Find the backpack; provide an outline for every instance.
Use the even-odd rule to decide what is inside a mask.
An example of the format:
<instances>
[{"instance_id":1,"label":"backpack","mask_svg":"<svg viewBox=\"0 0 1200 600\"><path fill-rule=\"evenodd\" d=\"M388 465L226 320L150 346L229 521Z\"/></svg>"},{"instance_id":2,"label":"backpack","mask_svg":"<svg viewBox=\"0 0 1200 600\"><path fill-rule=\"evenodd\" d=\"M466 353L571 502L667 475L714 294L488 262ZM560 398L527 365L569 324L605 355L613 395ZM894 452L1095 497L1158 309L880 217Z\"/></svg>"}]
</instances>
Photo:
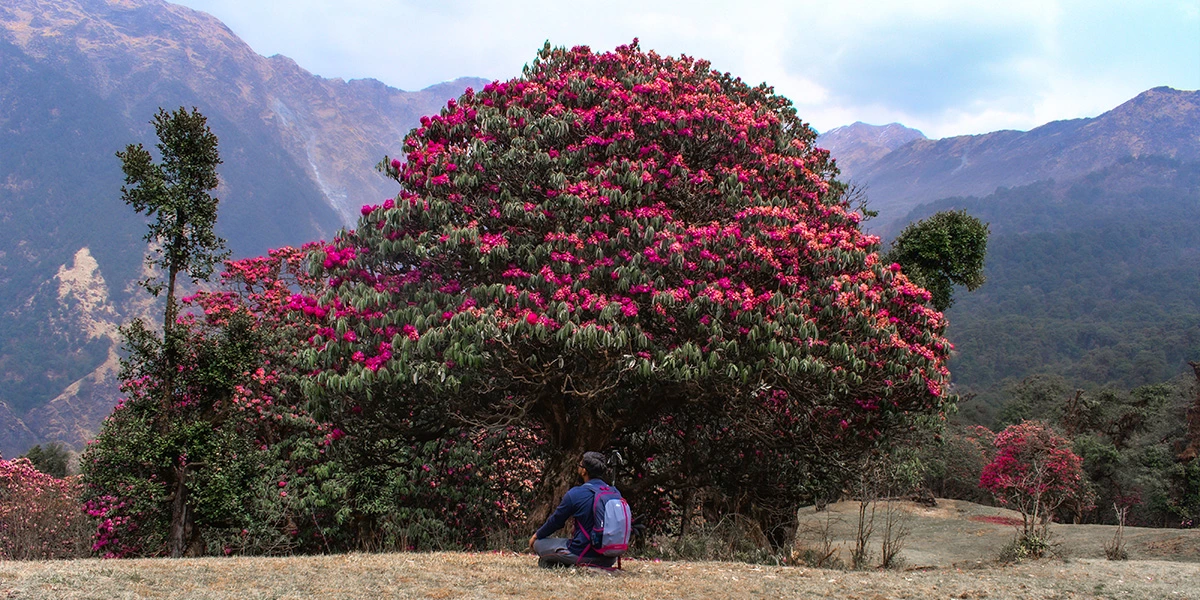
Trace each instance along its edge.
<instances>
[{"instance_id":1,"label":"backpack","mask_svg":"<svg viewBox=\"0 0 1200 600\"><path fill-rule=\"evenodd\" d=\"M583 531L589 540L589 548L606 557L619 557L628 550L631 533L631 512L628 504L616 488L606 485L599 486L584 484L594 492L593 509L593 530L589 532ZM578 525L582 531L582 525Z\"/></svg>"}]
</instances>

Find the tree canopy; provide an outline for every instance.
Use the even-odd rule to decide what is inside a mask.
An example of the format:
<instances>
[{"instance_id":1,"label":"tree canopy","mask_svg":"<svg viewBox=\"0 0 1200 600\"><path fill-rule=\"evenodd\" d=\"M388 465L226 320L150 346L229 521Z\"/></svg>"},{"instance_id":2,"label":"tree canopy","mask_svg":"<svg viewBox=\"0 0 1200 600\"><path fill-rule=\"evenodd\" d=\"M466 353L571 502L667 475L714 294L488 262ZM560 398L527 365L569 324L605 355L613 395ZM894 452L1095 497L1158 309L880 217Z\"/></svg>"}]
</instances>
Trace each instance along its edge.
<instances>
[{"instance_id":1,"label":"tree canopy","mask_svg":"<svg viewBox=\"0 0 1200 600\"><path fill-rule=\"evenodd\" d=\"M933 306L940 311L946 311L953 303L954 286L965 286L970 292L976 289L986 281L983 273L989 232L988 225L962 211L943 211L907 226L894 241L884 260L897 262L914 281L931 292Z\"/></svg>"},{"instance_id":2,"label":"tree canopy","mask_svg":"<svg viewBox=\"0 0 1200 600\"><path fill-rule=\"evenodd\" d=\"M731 464L769 462L879 444L923 418L940 416L947 406L944 323L926 291L877 257L879 239L859 230L860 216L847 207L827 152L814 147L815 132L767 85L752 87L702 61L643 52L634 44L607 53L546 47L518 79L468 92L406 136L404 159L387 166L402 188L397 199L363 207L360 223L317 252L318 271L331 282L325 293L294 298L293 306L323 322L307 354L312 376L307 388L322 417L341 422L357 447L373 447L383 436L437 438L451 426L521 424L548 442L543 499L566 487L579 452L625 444L649 444L663 418L701 417L700 428L726 421ZM794 492L800 485L798 471L781 469L767 484ZM662 461L641 475L663 475Z\"/></svg>"},{"instance_id":3,"label":"tree canopy","mask_svg":"<svg viewBox=\"0 0 1200 600\"><path fill-rule=\"evenodd\" d=\"M190 112L181 107L172 113L160 108L152 120L158 140L156 145L161 161L155 162L150 152L140 144L131 144L116 155L121 159L126 185L121 190L123 200L137 212L153 217L144 239L154 246L157 257L148 258L149 265L163 268L167 274L167 307L165 324L173 321L175 306L175 283L178 272L188 273L194 280L206 280L227 254L224 250L224 240L214 234L218 201L209 193L220 184L216 169L221 162L217 148L218 140L208 127L206 118L195 107ZM152 279L142 282L156 297L165 285Z\"/></svg>"}]
</instances>

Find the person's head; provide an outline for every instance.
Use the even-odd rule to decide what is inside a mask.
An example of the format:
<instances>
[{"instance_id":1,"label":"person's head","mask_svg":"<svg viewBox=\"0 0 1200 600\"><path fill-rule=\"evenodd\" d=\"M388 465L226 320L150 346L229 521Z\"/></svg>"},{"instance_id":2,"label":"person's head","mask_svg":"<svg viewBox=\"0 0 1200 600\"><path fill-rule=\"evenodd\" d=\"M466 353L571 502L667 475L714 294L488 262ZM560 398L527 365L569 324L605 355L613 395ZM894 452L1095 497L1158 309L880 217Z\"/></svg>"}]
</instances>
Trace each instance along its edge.
<instances>
[{"instance_id":1,"label":"person's head","mask_svg":"<svg viewBox=\"0 0 1200 600\"><path fill-rule=\"evenodd\" d=\"M604 479L607 475L607 461L604 455L598 452L593 452L589 451L584 453L579 466L579 474L585 480L595 478Z\"/></svg>"}]
</instances>

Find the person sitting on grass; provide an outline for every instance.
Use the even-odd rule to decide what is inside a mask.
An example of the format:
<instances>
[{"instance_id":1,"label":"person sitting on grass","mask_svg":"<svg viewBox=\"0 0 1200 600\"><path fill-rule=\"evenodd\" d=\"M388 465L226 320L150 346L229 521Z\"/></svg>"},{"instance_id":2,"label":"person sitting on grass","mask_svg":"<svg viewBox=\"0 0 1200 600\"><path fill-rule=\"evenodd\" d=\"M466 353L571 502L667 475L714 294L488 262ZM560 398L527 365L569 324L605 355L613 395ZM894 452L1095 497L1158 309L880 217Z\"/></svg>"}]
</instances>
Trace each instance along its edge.
<instances>
[{"instance_id":1,"label":"person sitting on grass","mask_svg":"<svg viewBox=\"0 0 1200 600\"><path fill-rule=\"evenodd\" d=\"M594 502L595 496L601 488L613 488L603 480L608 477L607 461L603 454L596 452L585 452L576 472L584 484L572 488L566 492L557 508L529 540L530 547L539 557L538 566L545 568L576 565L611 568L616 560L614 556L605 556L594 548L588 532L592 532L595 525ZM573 517L576 523L573 537L569 539L548 537L565 525L568 517Z\"/></svg>"}]
</instances>

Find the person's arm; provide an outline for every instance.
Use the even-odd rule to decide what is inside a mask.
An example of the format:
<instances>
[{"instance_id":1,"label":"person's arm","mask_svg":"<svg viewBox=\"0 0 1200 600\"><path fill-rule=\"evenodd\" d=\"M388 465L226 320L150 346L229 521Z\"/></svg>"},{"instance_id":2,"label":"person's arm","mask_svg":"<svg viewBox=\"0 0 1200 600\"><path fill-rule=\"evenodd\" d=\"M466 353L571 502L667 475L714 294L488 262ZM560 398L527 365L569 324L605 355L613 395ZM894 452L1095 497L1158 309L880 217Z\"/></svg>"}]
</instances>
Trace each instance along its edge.
<instances>
[{"instance_id":1,"label":"person's arm","mask_svg":"<svg viewBox=\"0 0 1200 600\"><path fill-rule=\"evenodd\" d=\"M546 538L564 526L568 518L574 514L575 510L575 503L569 490L563 497L560 503L554 512L548 517L546 521L536 532L531 540L531 544L538 539Z\"/></svg>"}]
</instances>

